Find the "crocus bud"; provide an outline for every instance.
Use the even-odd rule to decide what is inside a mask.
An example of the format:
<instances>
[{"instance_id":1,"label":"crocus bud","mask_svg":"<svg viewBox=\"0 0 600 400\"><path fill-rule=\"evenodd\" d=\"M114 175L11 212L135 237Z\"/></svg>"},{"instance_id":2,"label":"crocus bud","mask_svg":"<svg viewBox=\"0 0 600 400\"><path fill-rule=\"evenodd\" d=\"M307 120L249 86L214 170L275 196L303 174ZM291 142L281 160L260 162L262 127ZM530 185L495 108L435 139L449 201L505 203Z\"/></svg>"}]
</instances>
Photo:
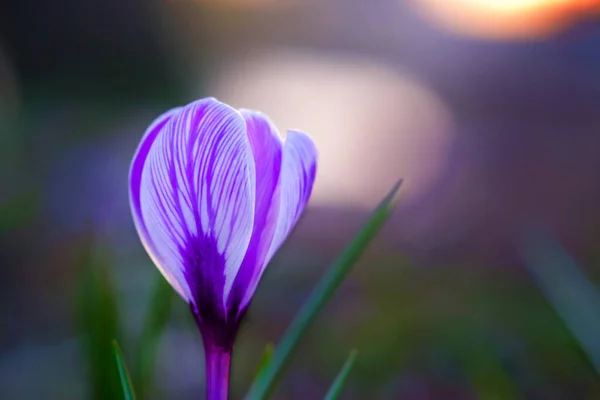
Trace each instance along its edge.
<instances>
[{"instance_id":1,"label":"crocus bud","mask_svg":"<svg viewBox=\"0 0 600 400\"><path fill-rule=\"evenodd\" d=\"M271 121L261 113L245 110L237 110L212 98L206 98L167 112L156 119L147 130L132 161L130 173L130 202L135 225L144 247L165 278L189 305L202 335L206 354L208 399L227 399L229 362L239 324L248 307L267 264L295 225L308 201L315 180L317 151L312 140L303 132L289 131L284 142Z\"/></svg>"}]
</instances>

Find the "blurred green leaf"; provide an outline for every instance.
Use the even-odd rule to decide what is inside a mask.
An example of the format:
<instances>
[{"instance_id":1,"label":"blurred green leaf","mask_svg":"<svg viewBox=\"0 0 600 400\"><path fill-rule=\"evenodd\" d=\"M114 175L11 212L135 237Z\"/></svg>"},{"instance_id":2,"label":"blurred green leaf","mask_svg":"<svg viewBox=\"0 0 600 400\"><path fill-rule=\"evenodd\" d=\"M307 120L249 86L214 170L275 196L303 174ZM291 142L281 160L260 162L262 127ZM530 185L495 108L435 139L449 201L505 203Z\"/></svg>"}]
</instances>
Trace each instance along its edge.
<instances>
[{"instance_id":1,"label":"blurred green leaf","mask_svg":"<svg viewBox=\"0 0 600 400\"><path fill-rule=\"evenodd\" d=\"M148 309L144 324L139 341L136 369L134 375L139 397L143 399L153 390L152 385L160 339L167 326L171 312L175 292L163 276L157 273L157 277L155 283L150 305Z\"/></svg>"},{"instance_id":2,"label":"blurred green leaf","mask_svg":"<svg viewBox=\"0 0 600 400\"><path fill-rule=\"evenodd\" d=\"M20 226L27 224L35 215L37 213L39 206L39 196L37 193L30 191L26 191L16 194L1 204L0 205L0 235L5 235L9 233Z\"/></svg>"},{"instance_id":3,"label":"blurred green leaf","mask_svg":"<svg viewBox=\"0 0 600 400\"><path fill-rule=\"evenodd\" d=\"M112 344L113 348L113 352L117 366L119 374L121 384L123 391L123 398L126 400L135 400L135 396L133 387L130 376L121 351L116 340L113 340Z\"/></svg>"},{"instance_id":4,"label":"blurred green leaf","mask_svg":"<svg viewBox=\"0 0 600 400\"><path fill-rule=\"evenodd\" d=\"M261 358L254 380L255 381L259 380L261 377L265 372L268 365L273 355L274 351L274 346L272 343L268 343L265 347L265 349Z\"/></svg>"},{"instance_id":5,"label":"blurred green leaf","mask_svg":"<svg viewBox=\"0 0 600 400\"><path fill-rule=\"evenodd\" d=\"M503 364L502 360L487 336L475 327L460 327L455 320L454 326L447 327L446 332L438 332L445 336L448 352L452 354L468 380L477 398L486 399L500 399L507 400L520 398L518 389L509 372Z\"/></svg>"},{"instance_id":6,"label":"blurred green leaf","mask_svg":"<svg viewBox=\"0 0 600 400\"><path fill-rule=\"evenodd\" d=\"M330 387L325 397L325 400L336 400L339 396L341 392L347 378L354 363L358 353L356 350L350 351L350 353L346 361Z\"/></svg>"},{"instance_id":7,"label":"blurred green leaf","mask_svg":"<svg viewBox=\"0 0 600 400\"><path fill-rule=\"evenodd\" d=\"M600 373L600 307L600 294L585 272L564 248L558 240L548 232L544 230L529 231L529 234L522 243L521 250L525 263L541 290L577 339L592 363L597 373Z\"/></svg>"},{"instance_id":8,"label":"blurred green leaf","mask_svg":"<svg viewBox=\"0 0 600 400\"><path fill-rule=\"evenodd\" d=\"M95 247L92 238L88 238L83 250L80 262L83 274L81 279L78 305L80 328L83 334L84 355L86 356L91 380L91 398L97 400L117 398L120 389L119 378L114 367L113 351L111 345L112 340L119 337L118 312L117 301L108 266L107 251L103 251Z\"/></svg>"},{"instance_id":9,"label":"blurred green leaf","mask_svg":"<svg viewBox=\"0 0 600 400\"><path fill-rule=\"evenodd\" d=\"M384 224L393 210L396 203L398 191L402 182L401 179L372 213L369 219L354 239L344 250L332 264L318 283L309 297L297 314L280 341L270 361L259 378L252 385L246 397L249 400L262 400L268 398L274 386L301 339L318 313L328 301L350 271L356 262Z\"/></svg>"}]
</instances>

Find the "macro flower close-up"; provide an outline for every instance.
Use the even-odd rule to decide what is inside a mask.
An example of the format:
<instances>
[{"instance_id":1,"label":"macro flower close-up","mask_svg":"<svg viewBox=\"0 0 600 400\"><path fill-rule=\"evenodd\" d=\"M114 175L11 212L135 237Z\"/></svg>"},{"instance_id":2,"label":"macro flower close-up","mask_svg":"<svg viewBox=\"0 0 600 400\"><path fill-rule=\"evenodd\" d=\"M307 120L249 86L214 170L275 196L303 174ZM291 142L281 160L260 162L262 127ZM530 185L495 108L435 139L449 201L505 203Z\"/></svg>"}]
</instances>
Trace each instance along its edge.
<instances>
[{"instance_id":1,"label":"macro flower close-up","mask_svg":"<svg viewBox=\"0 0 600 400\"><path fill-rule=\"evenodd\" d=\"M600 399L600 116L600 0L440 0L340 1L229 0L88 2L71 0L10 1L1 9L0 50L0 307L0 395L1 399L176 400Z\"/></svg>"},{"instance_id":2,"label":"macro flower close-up","mask_svg":"<svg viewBox=\"0 0 600 400\"><path fill-rule=\"evenodd\" d=\"M271 121L263 114L247 110L236 110L212 98L206 98L167 112L154 121L147 130L132 161L130 175L130 198L133 217L140 237L149 255L167 280L189 305L203 337L207 366L207 390L211 393L227 391L230 357L239 324L251 301L265 267L295 225L309 199L316 173L317 150L308 135L297 131L288 131L285 142Z\"/></svg>"}]
</instances>

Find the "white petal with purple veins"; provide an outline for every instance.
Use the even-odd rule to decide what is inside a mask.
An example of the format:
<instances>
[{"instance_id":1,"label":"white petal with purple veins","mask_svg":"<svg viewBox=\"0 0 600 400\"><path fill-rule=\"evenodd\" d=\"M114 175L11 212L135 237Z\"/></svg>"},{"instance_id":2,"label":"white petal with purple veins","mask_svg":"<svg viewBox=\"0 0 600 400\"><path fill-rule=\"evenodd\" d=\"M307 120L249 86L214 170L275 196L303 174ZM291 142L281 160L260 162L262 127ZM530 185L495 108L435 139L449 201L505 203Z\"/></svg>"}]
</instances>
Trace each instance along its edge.
<instances>
[{"instance_id":1,"label":"white petal with purple veins","mask_svg":"<svg viewBox=\"0 0 600 400\"><path fill-rule=\"evenodd\" d=\"M205 99L191 104L181 109L164 125L149 151L141 177L140 193L141 215L146 224L148 235L154 244L160 269L170 282L176 281L183 290L186 300L193 301L204 293L196 293L200 288L194 286L201 272L204 280L223 287L210 289L222 294L229 291L247 249L253 227L255 195L255 168L244 120L239 112L213 99Z\"/></svg>"},{"instance_id":2,"label":"white petal with purple veins","mask_svg":"<svg viewBox=\"0 0 600 400\"><path fill-rule=\"evenodd\" d=\"M159 117L147 130L133 160L130 173L130 198L134 221L141 239L151 258L176 291L189 303L201 330L212 340L224 346L231 346L241 317L249 304L267 264L298 221L309 199L315 178L317 151L311 139L304 133L290 130L284 143L274 125L264 114L247 110L238 111L209 97L168 112Z\"/></svg>"},{"instance_id":3,"label":"white petal with purple veins","mask_svg":"<svg viewBox=\"0 0 600 400\"><path fill-rule=\"evenodd\" d=\"M158 252L152 239L149 235L147 226L142 216L140 193L142 174L148 154L154 142L164 126L170 119L175 114L181 109L179 108L174 108L155 119L146 131L136 151L131 165L129 181L130 181L130 203L134 222L142 243L155 264L159 266L166 264ZM187 291L181 283L172 276L164 274L167 280L182 297L187 297Z\"/></svg>"},{"instance_id":4,"label":"white petal with purple veins","mask_svg":"<svg viewBox=\"0 0 600 400\"><path fill-rule=\"evenodd\" d=\"M277 129L267 116L260 113L247 110L241 110L246 121L247 131L252 149L256 167L256 198L254 227L251 240L243 262L235 281L233 290L229 298L230 303L238 302L240 309L244 309L251 299L266 264L266 260L271 243L274 236L279 212L280 198L279 186L282 161L282 140Z\"/></svg>"},{"instance_id":5,"label":"white petal with purple veins","mask_svg":"<svg viewBox=\"0 0 600 400\"><path fill-rule=\"evenodd\" d=\"M283 147L283 156L280 186L281 200L276 231L268 254L267 261L271 259L295 225L303 211L309 199L314 183L316 172L317 150L311 138L304 133L296 131L288 131L287 137Z\"/></svg>"}]
</instances>

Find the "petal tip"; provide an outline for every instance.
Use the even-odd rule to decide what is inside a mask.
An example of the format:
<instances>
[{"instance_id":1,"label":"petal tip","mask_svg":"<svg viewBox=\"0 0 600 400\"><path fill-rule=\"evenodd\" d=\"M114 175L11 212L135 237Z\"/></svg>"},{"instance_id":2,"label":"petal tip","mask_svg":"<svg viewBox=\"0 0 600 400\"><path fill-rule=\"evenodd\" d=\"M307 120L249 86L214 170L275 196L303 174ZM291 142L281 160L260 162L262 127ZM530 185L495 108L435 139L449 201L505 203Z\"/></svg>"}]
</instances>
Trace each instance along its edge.
<instances>
[{"instance_id":1,"label":"petal tip","mask_svg":"<svg viewBox=\"0 0 600 400\"><path fill-rule=\"evenodd\" d=\"M318 150L316 146L315 142L309 134L300 130L291 129L286 131L286 142L290 142L289 141L302 144L302 147L310 152L314 158L315 164L318 157Z\"/></svg>"}]
</instances>

